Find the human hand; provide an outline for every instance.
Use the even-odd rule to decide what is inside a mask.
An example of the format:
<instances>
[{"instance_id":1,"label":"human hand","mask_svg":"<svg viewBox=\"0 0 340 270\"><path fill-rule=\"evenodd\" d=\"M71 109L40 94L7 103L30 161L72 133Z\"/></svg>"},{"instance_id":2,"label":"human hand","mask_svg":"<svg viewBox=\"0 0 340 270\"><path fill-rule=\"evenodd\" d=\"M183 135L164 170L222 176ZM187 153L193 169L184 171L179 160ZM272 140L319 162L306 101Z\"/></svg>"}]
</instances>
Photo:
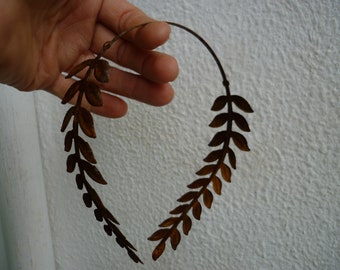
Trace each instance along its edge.
<instances>
[{"instance_id":1,"label":"human hand","mask_svg":"<svg viewBox=\"0 0 340 270\"><path fill-rule=\"evenodd\" d=\"M8 42L0 44L0 82L11 85L22 91L30 91L38 89L43 89L61 98L69 87L74 81L65 79L61 72L68 72L72 67L89 58L93 58L96 52L99 52L104 42L110 40L117 34L135 25L146 22L154 21L137 8L125 0L104 0L100 1L84 0L13 0L1 5L4 15L0 20L0 39ZM177 61L173 57L151 50L162 44L169 38L170 28L166 23L159 22L148 25L131 32L118 41L106 52L105 57L122 66L130 69L141 75L129 73L112 67L109 72L110 82L100 86L107 92L102 94L103 102L103 107L92 107L87 103L83 105L93 112L108 117L121 117L126 113L127 107L126 103L115 94L138 100L153 105L160 106L169 103L173 96L173 90L169 82L175 79L178 73Z\"/></svg>"}]
</instances>

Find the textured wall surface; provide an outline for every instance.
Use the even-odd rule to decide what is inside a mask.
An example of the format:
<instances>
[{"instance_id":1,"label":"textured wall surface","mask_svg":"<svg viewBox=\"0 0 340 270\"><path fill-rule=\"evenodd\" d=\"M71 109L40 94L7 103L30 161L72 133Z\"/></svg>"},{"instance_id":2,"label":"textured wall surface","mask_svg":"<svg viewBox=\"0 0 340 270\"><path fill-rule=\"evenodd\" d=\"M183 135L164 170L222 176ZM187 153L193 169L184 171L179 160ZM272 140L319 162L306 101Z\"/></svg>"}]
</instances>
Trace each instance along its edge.
<instances>
[{"instance_id":1,"label":"textured wall surface","mask_svg":"<svg viewBox=\"0 0 340 270\"><path fill-rule=\"evenodd\" d=\"M54 270L54 256L46 199L38 132L33 95L21 93L5 85L0 85L1 96L0 101L0 212L0 270Z\"/></svg>"},{"instance_id":2,"label":"textured wall surface","mask_svg":"<svg viewBox=\"0 0 340 270\"><path fill-rule=\"evenodd\" d=\"M208 125L214 116L209 110L215 98L223 93L218 70L202 45L182 31L174 28L170 42L160 49L178 57L181 70L180 76L173 84L176 89L176 96L170 106L155 108L129 100L129 114L122 119L112 120L94 117L98 138L90 142L99 163L99 168L110 183L106 186L94 186L107 206L120 222L122 231L136 247L145 265L135 265L112 238L107 237L93 215L83 204L80 191L75 188L74 176L65 172L66 155L63 151L63 135L58 130L67 107L53 97L43 92L35 93L45 184L56 266L57 270L90 269L184 269L188 270L223 269L339 269L340 175L340 104L339 96L340 31L339 27L340 2L336 0L275 1L233 0L133 0L132 2L160 20L172 20L186 25L198 31L216 50L228 74L232 93L244 96L251 104L256 113L247 115L252 132L246 135L252 152L236 152L238 169L233 171L232 184L223 183L222 196L215 196L211 211L204 208L200 222L194 222L190 235L183 238L176 252L169 247L156 263L150 257L155 244L146 240L156 229L159 223L168 217L168 211L177 206L176 199L187 190L186 185L195 180L194 172L203 165L202 160L209 151L207 145L214 132Z\"/></svg>"}]
</instances>

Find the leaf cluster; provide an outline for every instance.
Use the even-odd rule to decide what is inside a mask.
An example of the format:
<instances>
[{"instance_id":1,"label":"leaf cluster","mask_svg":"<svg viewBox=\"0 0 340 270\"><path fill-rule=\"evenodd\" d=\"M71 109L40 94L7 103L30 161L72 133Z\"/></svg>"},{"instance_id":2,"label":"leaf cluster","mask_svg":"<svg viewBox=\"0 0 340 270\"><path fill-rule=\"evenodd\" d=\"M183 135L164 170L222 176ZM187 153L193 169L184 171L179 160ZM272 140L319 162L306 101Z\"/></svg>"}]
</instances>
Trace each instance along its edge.
<instances>
[{"instance_id":1,"label":"leaf cluster","mask_svg":"<svg viewBox=\"0 0 340 270\"><path fill-rule=\"evenodd\" d=\"M243 151L249 151L247 140L241 133L233 130L234 122L238 128L245 132L249 132L250 128L245 118L240 114L233 110L233 104L245 112L250 113L254 111L246 100L240 96L230 94L229 86L229 82L224 83L226 90L226 95L219 96L214 102L211 111L220 111L227 107L226 111L216 115L209 126L213 128L224 128L216 133L211 140L208 145L214 149L204 158L205 165L195 173L200 177L187 186L190 190L180 197L177 201L182 204L170 211L171 216L159 224L160 229L155 232L147 239L151 241L160 241L155 248L152 254L153 259L156 260L162 255L166 247L166 242L169 238L172 250L176 250L181 240L181 235L179 225L182 224L182 233L187 236L192 227L192 217L197 220L200 220L203 206L210 209L214 199L214 193L221 196L222 186L222 181L231 182L231 168L236 169L236 158L235 153L230 144L231 140L236 147ZM225 162L227 155L229 163Z\"/></svg>"},{"instance_id":2,"label":"leaf cluster","mask_svg":"<svg viewBox=\"0 0 340 270\"><path fill-rule=\"evenodd\" d=\"M107 235L111 236L115 235L116 241L118 245L125 249L132 260L137 263L143 263L136 254L136 249L126 238L118 228L119 223L109 210L105 207L98 194L88 181L87 177L99 184L106 185L107 183L99 170L95 165L97 162L89 143L80 136L79 129L89 138L96 138L96 134L93 117L89 111L81 106L82 100L85 97L88 103L94 106L102 106L103 103L100 88L95 82L89 80L92 73L96 81L101 83L105 83L109 81L108 72L110 67L107 61L100 59L100 55L93 59L87 60L74 67L65 78L70 78L87 68L86 75L81 79L73 83L66 92L62 100L62 104L65 104L75 97L77 97L77 103L66 112L60 131L64 132L67 128L72 120L72 128L66 132L64 143L64 150L70 153L73 147L74 152L67 157L66 166L66 171L72 174L78 166L79 172L75 178L78 189L84 191L83 196L83 200L86 207L90 208L94 205L94 215L98 222L104 222L103 228Z\"/></svg>"}]
</instances>

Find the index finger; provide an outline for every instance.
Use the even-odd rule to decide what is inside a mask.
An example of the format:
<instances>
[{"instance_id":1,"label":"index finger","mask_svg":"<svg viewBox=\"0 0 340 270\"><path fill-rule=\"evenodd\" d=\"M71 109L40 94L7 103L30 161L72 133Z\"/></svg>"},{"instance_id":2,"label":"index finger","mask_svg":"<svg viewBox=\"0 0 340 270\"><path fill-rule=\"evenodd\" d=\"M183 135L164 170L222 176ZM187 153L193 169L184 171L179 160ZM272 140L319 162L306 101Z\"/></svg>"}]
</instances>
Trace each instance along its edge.
<instances>
[{"instance_id":1,"label":"index finger","mask_svg":"<svg viewBox=\"0 0 340 270\"><path fill-rule=\"evenodd\" d=\"M135 6L125 0L104 0L99 15L99 21L115 33L118 34L136 25L148 22L155 22L128 33L123 37L141 48L151 50L163 44L168 40L170 33L170 28L168 24L164 22L157 22Z\"/></svg>"}]
</instances>

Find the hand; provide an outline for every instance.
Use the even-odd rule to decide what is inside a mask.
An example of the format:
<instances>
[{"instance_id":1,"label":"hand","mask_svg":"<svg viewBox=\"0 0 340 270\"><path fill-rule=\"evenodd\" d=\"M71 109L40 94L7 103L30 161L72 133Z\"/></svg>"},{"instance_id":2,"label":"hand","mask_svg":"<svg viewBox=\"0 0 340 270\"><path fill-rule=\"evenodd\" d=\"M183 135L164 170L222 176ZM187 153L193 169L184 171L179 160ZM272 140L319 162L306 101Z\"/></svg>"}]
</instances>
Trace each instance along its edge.
<instances>
[{"instance_id":1,"label":"hand","mask_svg":"<svg viewBox=\"0 0 340 270\"><path fill-rule=\"evenodd\" d=\"M61 73L69 71L72 67L86 59L94 57L95 53L99 52L104 42L111 40L115 35L135 25L153 20L125 0L12 0L0 5L3 14L0 19L0 40L5 41L0 43L0 82L11 85L22 91L30 91L38 89L43 89L61 98L73 81L64 77ZM169 38L170 28L166 23L158 22L146 26L133 31L117 42L106 52L105 57L120 65L135 71L140 75L122 71L112 67L110 71L110 82L103 85L103 107L92 107L88 104L83 105L95 113L109 117L121 117L127 112L127 105L123 100L112 94L124 96L157 106L165 105L172 100L173 90L168 82L173 81L178 73L177 61L173 57L151 50L162 44Z\"/></svg>"}]
</instances>

